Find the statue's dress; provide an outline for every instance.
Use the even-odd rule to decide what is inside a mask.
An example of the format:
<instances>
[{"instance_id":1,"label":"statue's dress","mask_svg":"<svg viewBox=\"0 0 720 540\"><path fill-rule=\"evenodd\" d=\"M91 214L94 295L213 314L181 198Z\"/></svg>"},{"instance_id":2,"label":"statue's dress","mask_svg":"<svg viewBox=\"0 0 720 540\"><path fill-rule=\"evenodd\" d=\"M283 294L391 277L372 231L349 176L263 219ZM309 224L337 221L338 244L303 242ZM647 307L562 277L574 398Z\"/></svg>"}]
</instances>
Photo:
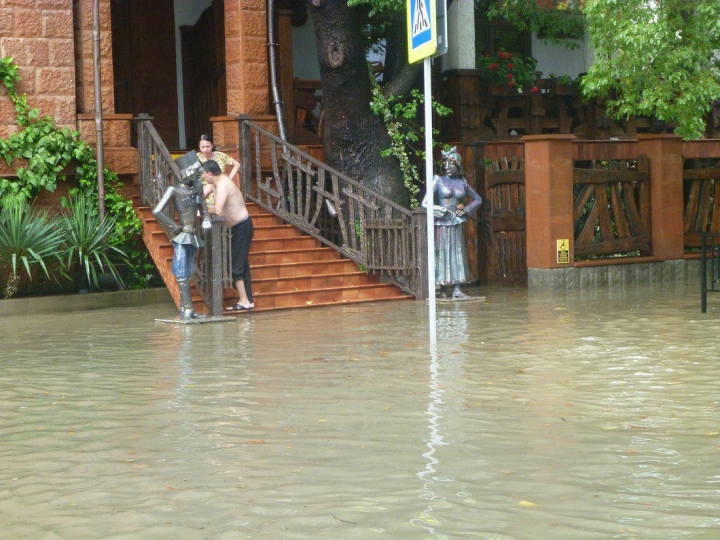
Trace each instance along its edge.
<instances>
[{"instance_id":1,"label":"statue's dress","mask_svg":"<svg viewBox=\"0 0 720 540\"><path fill-rule=\"evenodd\" d=\"M463 177L435 176L433 186L433 195L437 205L447 210L443 213L436 205L435 220L435 267L436 285L454 285L467 282L469 278L469 273L466 253L464 231L463 225L467 219L467 215L472 215L481 205L482 199L467 183ZM463 215L458 217L455 213L459 204L464 204ZM422 206L429 204L427 196ZM466 204L468 196L473 200Z\"/></svg>"}]
</instances>

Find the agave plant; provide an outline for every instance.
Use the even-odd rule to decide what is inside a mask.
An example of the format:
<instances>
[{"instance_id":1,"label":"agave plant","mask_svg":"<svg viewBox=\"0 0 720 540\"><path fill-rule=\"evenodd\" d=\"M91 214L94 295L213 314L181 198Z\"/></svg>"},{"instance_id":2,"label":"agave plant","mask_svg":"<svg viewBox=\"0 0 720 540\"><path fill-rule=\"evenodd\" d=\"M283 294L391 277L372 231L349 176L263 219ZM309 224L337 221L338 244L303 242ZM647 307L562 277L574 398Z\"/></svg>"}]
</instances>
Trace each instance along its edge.
<instances>
[{"instance_id":1,"label":"agave plant","mask_svg":"<svg viewBox=\"0 0 720 540\"><path fill-rule=\"evenodd\" d=\"M5 197L2 202L2 207L0 211L0 260L9 267L11 272L6 287L5 297L9 298L17 292L19 280L23 269L30 280L32 277L32 268L39 265L49 278L50 274L46 260L52 259L61 260L59 255L63 240L62 226L57 218L49 218L47 212L32 209L22 200L12 197Z\"/></svg>"},{"instance_id":2,"label":"agave plant","mask_svg":"<svg viewBox=\"0 0 720 540\"><path fill-rule=\"evenodd\" d=\"M126 257L125 253L113 245L115 234L115 218L106 217L101 220L94 206L85 196L69 197L62 216L65 232L65 240L62 252L62 258L65 269L69 271L74 270L77 277L86 278L88 283L98 288L99 284L98 274L109 272L118 283L122 282L112 257Z\"/></svg>"}]
</instances>

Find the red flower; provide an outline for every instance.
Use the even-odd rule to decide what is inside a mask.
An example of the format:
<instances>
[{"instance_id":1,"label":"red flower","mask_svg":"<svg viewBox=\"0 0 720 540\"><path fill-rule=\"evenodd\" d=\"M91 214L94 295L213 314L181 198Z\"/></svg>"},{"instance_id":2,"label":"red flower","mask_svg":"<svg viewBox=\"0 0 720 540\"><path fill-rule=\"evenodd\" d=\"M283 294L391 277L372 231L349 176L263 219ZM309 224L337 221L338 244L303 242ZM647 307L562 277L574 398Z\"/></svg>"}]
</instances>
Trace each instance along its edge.
<instances>
[{"instance_id":1,"label":"red flower","mask_svg":"<svg viewBox=\"0 0 720 540\"><path fill-rule=\"evenodd\" d=\"M509 87L514 87L516 82L511 80L508 84Z\"/></svg>"},{"instance_id":2,"label":"red flower","mask_svg":"<svg viewBox=\"0 0 720 540\"><path fill-rule=\"evenodd\" d=\"M513 65L512 63L508 63L507 66L510 69L512 69Z\"/></svg>"},{"instance_id":3,"label":"red flower","mask_svg":"<svg viewBox=\"0 0 720 540\"><path fill-rule=\"evenodd\" d=\"M484 56L485 58L489 58L491 56L489 54L485 54Z\"/></svg>"},{"instance_id":4,"label":"red flower","mask_svg":"<svg viewBox=\"0 0 720 540\"><path fill-rule=\"evenodd\" d=\"M513 78L513 74L509 73L508 72L507 78L510 80L514 79Z\"/></svg>"},{"instance_id":5,"label":"red flower","mask_svg":"<svg viewBox=\"0 0 720 540\"><path fill-rule=\"evenodd\" d=\"M507 54L507 58L512 58L512 56L513 56L511 52L508 52Z\"/></svg>"},{"instance_id":6,"label":"red flower","mask_svg":"<svg viewBox=\"0 0 720 540\"><path fill-rule=\"evenodd\" d=\"M500 66L496 63L489 65L488 68L490 70L495 69L499 67Z\"/></svg>"},{"instance_id":7,"label":"red flower","mask_svg":"<svg viewBox=\"0 0 720 540\"><path fill-rule=\"evenodd\" d=\"M538 91L538 86L534 86L531 90L531 93L537 93Z\"/></svg>"}]
</instances>

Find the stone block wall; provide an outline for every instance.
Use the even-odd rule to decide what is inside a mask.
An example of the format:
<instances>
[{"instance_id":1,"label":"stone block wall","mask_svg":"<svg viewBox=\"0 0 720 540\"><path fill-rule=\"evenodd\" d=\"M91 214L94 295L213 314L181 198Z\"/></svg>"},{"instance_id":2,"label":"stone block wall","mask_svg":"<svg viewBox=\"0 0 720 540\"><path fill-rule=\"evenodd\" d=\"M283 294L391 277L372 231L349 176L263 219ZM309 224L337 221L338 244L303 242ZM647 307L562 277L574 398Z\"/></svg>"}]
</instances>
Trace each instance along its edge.
<instances>
[{"instance_id":1,"label":"stone block wall","mask_svg":"<svg viewBox=\"0 0 720 540\"><path fill-rule=\"evenodd\" d=\"M17 87L18 94L27 94L30 106L39 108L41 115L52 115L59 125L75 129L76 102L73 21L73 0L0 0L0 56L10 56L18 67L22 78ZM14 108L3 87L0 91L0 137L6 137L17 130Z\"/></svg>"},{"instance_id":2,"label":"stone block wall","mask_svg":"<svg viewBox=\"0 0 720 540\"><path fill-rule=\"evenodd\" d=\"M225 11L226 60L227 72L227 111L230 116L241 114L267 114L269 107L269 95L266 15L265 0L225 0Z\"/></svg>"},{"instance_id":3,"label":"stone block wall","mask_svg":"<svg viewBox=\"0 0 720 540\"><path fill-rule=\"evenodd\" d=\"M528 289L533 290L546 290L550 291L573 290L621 289L630 286L676 283L700 283L700 259L679 259L653 262L642 262L627 264L581 267L550 268L546 269L528 268Z\"/></svg>"}]
</instances>

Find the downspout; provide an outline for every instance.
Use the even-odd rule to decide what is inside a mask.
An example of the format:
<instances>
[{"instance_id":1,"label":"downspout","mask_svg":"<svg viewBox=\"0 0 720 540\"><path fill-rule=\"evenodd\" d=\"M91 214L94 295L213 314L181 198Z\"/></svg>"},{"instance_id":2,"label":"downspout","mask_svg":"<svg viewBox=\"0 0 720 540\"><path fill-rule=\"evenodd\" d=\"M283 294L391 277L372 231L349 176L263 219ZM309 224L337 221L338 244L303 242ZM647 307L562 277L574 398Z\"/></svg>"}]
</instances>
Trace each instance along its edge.
<instances>
[{"instance_id":1,"label":"downspout","mask_svg":"<svg viewBox=\"0 0 720 540\"><path fill-rule=\"evenodd\" d=\"M277 45L275 37L275 0L267 0L267 17L268 45L270 69L271 87L274 105L278 124L279 136L283 141L287 141L287 138L285 129L283 116L282 103L278 86L276 49Z\"/></svg>"},{"instance_id":2,"label":"downspout","mask_svg":"<svg viewBox=\"0 0 720 540\"><path fill-rule=\"evenodd\" d=\"M94 75L94 99L96 134L97 178L98 188L98 202L99 216L101 220L105 217L105 196L104 163L103 128L102 109L101 82L100 57L100 35L99 0L94 0L93 5L93 53Z\"/></svg>"}]
</instances>

